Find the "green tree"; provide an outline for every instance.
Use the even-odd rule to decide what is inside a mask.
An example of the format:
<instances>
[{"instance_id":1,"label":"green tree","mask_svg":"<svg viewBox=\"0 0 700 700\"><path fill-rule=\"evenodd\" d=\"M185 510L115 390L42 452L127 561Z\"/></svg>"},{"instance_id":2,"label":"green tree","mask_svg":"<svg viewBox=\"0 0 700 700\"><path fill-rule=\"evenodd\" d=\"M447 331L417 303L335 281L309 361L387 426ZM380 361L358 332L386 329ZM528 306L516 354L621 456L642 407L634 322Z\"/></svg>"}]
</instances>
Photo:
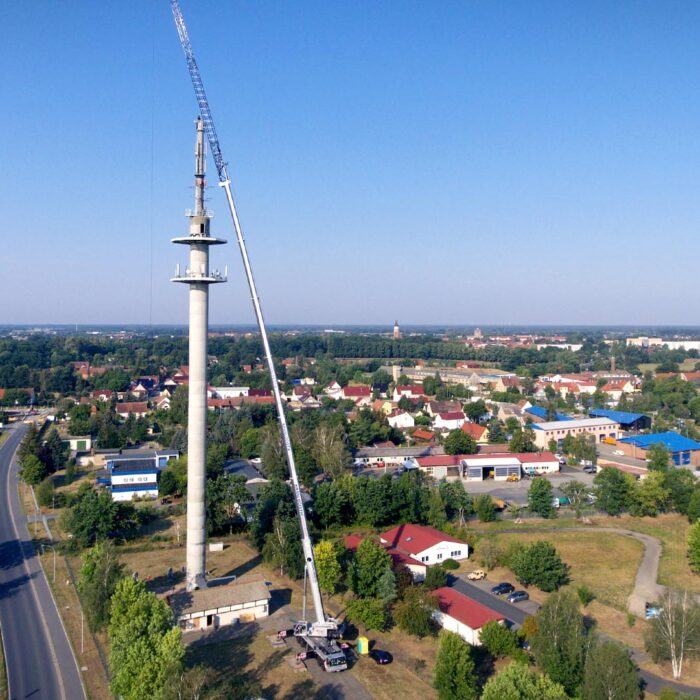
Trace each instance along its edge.
<instances>
[{"instance_id":1,"label":"green tree","mask_svg":"<svg viewBox=\"0 0 700 700\"><path fill-rule=\"evenodd\" d=\"M585 665L584 680L582 696L588 700L639 700L642 696L640 675L635 665L630 658L629 652L613 641L605 641L594 646L588 653Z\"/></svg>"},{"instance_id":2,"label":"green tree","mask_svg":"<svg viewBox=\"0 0 700 700\"><path fill-rule=\"evenodd\" d=\"M474 509L478 517L481 522L490 522L496 520L497 515L494 500L487 494L479 494L474 500Z\"/></svg>"},{"instance_id":3,"label":"green tree","mask_svg":"<svg viewBox=\"0 0 700 700\"><path fill-rule=\"evenodd\" d=\"M50 471L56 471L63 468L66 459L67 453L66 447L59 435L57 429L53 426L48 434L44 448L47 459L45 460Z\"/></svg>"},{"instance_id":4,"label":"green tree","mask_svg":"<svg viewBox=\"0 0 700 700\"><path fill-rule=\"evenodd\" d=\"M477 692L475 666L470 647L457 634L443 630L440 634L440 641L434 668L433 679L433 686L437 691L439 700L470 700L476 697Z\"/></svg>"},{"instance_id":5,"label":"green tree","mask_svg":"<svg viewBox=\"0 0 700 700\"><path fill-rule=\"evenodd\" d=\"M669 469L670 461L670 451L661 443L656 443L651 445L647 451L647 465L649 470L665 472Z\"/></svg>"},{"instance_id":6,"label":"green tree","mask_svg":"<svg viewBox=\"0 0 700 700\"><path fill-rule=\"evenodd\" d=\"M583 616L580 611L578 598L573 591L563 590L550 595L537 613L537 631L532 640L532 649L539 667L554 681L561 684L570 695L575 695L582 680L585 659L586 639Z\"/></svg>"},{"instance_id":7,"label":"green tree","mask_svg":"<svg viewBox=\"0 0 700 700\"><path fill-rule=\"evenodd\" d=\"M554 591L569 581L569 567L562 561L553 545L545 541L538 541L519 547L510 558L510 567L519 582L525 586L534 585L546 592Z\"/></svg>"},{"instance_id":8,"label":"green tree","mask_svg":"<svg viewBox=\"0 0 700 700\"><path fill-rule=\"evenodd\" d=\"M386 606L382 600L371 598L355 598L347 603L347 614L350 619L363 625L369 630L376 630L381 631L386 628L388 620Z\"/></svg>"},{"instance_id":9,"label":"green tree","mask_svg":"<svg viewBox=\"0 0 700 700\"><path fill-rule=\"evenodd\" d=\"M513 434L509 444L509 451L516 453L533 452L537 451L535 443L535 434L533 429L526 426L525 428L516 430Z\"/></svg>"},{"instance_id":10,"label":"green tree","mask_svg":"<svg viewBox=\"0 0 700 700\"><path fill-rule=\"evenodd\" d=\"M303 576L304 568L304 559L301 541L301 534L299 525L296 519L282 519L279 515L273 518L272 530L266 534L262 552L263 559L272 566L280 568L280 574L288 576L297 580Z\"/></svg>"},{"instance_id":11,"label":"green tree","mask_svg":"<svg viewBox=\"0 0 700 700\"><path fill-rule=\"evenodd\" d=\"M506 439L503 422L494 416L487 424L488 432L488 439L489 443L503 443Z\"/></svg>"},{"instance_id":12,"label":"green tree","mask_svg":"<svg viewBox=\"0 0 700 700\"><path fill-rule=\"evenodd\" d=\"M391 558L385 549L371 539L365 539L358 546L351 567L351 589L360 597L372 597L376 596L379 581L387 568L391 568Z\"/></svg>"},{"instance_id":13,"label":"green tree","mask_svg":"<svg viewBox=\"0 0 700 700\"><path fill-rule=\"evenodd\" d=\"M550 481L544 477L537 477L532 480L528 493L528 507L531 512L539 515L545 518L551 518L556 517L556 510L553 505L553 489Z\"/></svg>"},{"instance_id":14,"label":"green tree","mask_svg":"<svg viewBox=\"0 0 700 700\"><path fill-rule=\"evenodd\" d=\"M404 590L403 599L394 605L394 618L399 628L407 633L420 638L433 634L435 627L433 619L433 612L438 606L437 598L420 587L411 587Z\"/></svg>"},{"instance_id":15,"label":"green tree","mask_svg":"<svg viewBox=\"0 0 700 700\"><path fill-rule=\"evenodd\" d=\"M576 518L580 517L583 507L588 501L589 486L577 480L572 480L562 484L559 488L568 500L575 512Z\"/></svg>"},{"instance_id":16,"label":"green tree","mask_svg":"<svg viewBox=\"0 0 700 700\"><path fill-rule=\"evenodd\" d=\"M634 480L631 476L624 473L615 468L605 467L594 477L594 482L597 499L596 503L599 508L610 515L616 516L620 514L628 507L631 489L633 488Z\"/></svg>"},{"instance_id":17,"label":"green tree","mask_svg":"<svg viewBox=\"0 0 700 700\"><path fill-rule=\"evenodd\" d=\"M345 442L345 435L341 425L332 425L323 423L314 430L311 453L321 471L330 474L335 478L342 477L350 463L350 455Z\"/></svg>"},{"instance_id":18,"label":"green tree","mask_svg":"<svg viewBox=\"0 0 700 700\"><path fill-rule=\"evenodd\" d=\"M42 462L35 454L28 454L22 459L19 474L24 482L32 486L36 486L49 475L49 470L44 462Z\"/></svg>"},{"instance_id":19,"label":"green tree","mask_svg":"<svg viewBox=\"0 0 700 700\"><path fill-rule=\"evenodd\" d=\"M314 555L316 566L319 585L322 591L331 595L336 592L340 583L342 576L342 567L340 561L340 552L337 546L332 542L328 540L322 540L314 546Z\"/></svg>"},{"instance_id":20,"label":"green tree","mask_svg":"<svg viewBox=\"0 0 700 700\"><path fill-rule=\"evenodd\" d=\"M497 675L491 677L484 687L480 700L569 700L569 696L561 685L552 680L548 676L537 673L528 669L527 664L519 662L513 662Z\"/></svg>"},{"instance_id":21,"label":"green tree","mask_svg":"<svg viewBox=\"0 0 700 700\"><path fill-rule=\"evenodd\" d=\"M688 532L688 557L691 568L697 573L700 573L700 520L699 520L692 524Z\"/></svg>"},{"instance_id":22,"label":"green tree","mask_svg":"<svg viewBox=\"0 0 700 700\"><path fill-rule=\"evenodd\" d=\"M444 442L444 447L446 454L452 455L465 454L475 454L478 449L476 443L472 437L464 432L460 429L456 429L449 432Z\"/></svg>"},{"instance_id":23,"label":"green tree","mask_svg":"<svg viewBox=\"0 0 700 700\"><path fill-rule=\"evenodd\" d=\"M241 456L245 459L250 459L256 457L260 454L260 443L261 439L260 434L260 430L252 427L242 433L240 440L240 450Z\"/></svg>"},{"instance_id":24,"label":"green tree","mask_svg":"<svg viewBox=\"0 0 700 700\"><path fill-rule=\"evenodd\" d=\"M443 498L447 517L451 520L457 518L459 525L464 527L465 523L465 517L473 513L473 504L470 495L467 493L461 480L449 482L445 480L441 480L439 488Z\"/></svg>"},{"instance_id":25,"label":"green tree","mask_svg":"<svg viewBox=\"0 0 700 700\"><path fill-rule=\"evenodd\" d=\"M436 565L428 567L424 581L424 585L427 590L435 590L445 586L447 582L447 575L444 569L440 565Z\"/></svg>"},{"instance_id":26,"label":"green tree","mask_svg":"<svg viewBox=\"0 0 700 700\"><path fill-rule=\"evenodd\" d=\"M81 597L81 602L86 614L88 625L92 631L102 630L108 623L112 596L124 574L124 566L120 562L114 544L109 541L100 541L83 555L82 566L79 574L78 587Z\"/></svg>"},{"instance_id":27,"label":"green tree","mask_svg":"<svg viewBox=\"0 0 700 700\"><path fill-rule=\"evenodd\" d=\"M682 674L684 660L700 657L700 606L693 592L666 589L659 602L660 614L650 621L650 626L645 637L645 645L655 662L670 661L674 679L679 679Z\"/></svg>"},{"instance_id":28,"label":"green tree","mask_svg":"<svg viewBox=\"0 0 700 700\"><path fill-rule=\"evenodd\" d=\"M669 491L663 487L665 474L661 471L649 472L645 479L634 483L630 491L629 498L629 510L631 514L637 517L642 517L646 516L655 517L660 512L665 510L669 497Z\"/></svg>"},{"instance_id":29,"label":"green tree","mask_svg":"<svg viewBox=\"0 0 700 700\"><path fill-rule=\"evenodd\" d=\"M288 478L288 471L286 459L286 454L282 442L280 431L276 424L271 423L262 428L262 437L261 442L260 455L262 462L261 467L265 475L269 478L281 479L283 480Z\"/></svg>"},{"instance_id":30,"label":"green tree","mask_svg":"<svg viewBox=\"0 0 700 700\"><path fill-rule=\"evenodd\" d=\"M387 567L377 582L377 597L386 604L393 602L397 597L398 593L397 588L397 576L393 569Z\"/></svg>"},{"instance_id":31,"label":"green tree","mask_svg":"<svg viewBox=\"0 0 700 700\"><path fill-rule=\"evenodd\" d=\"M664 473L663 488L667 490L669 494L669 507L679 513L686 515L688 514L691 499L694 491L697 485L697 481L692 471L688 469L678 468L673 468Z\"/></svg>"},{"instance_id":32,"label":"green tree","mask_svg":"<svg viewBox=\"0 0 700 700\"><path fill-rule=\"evenodd\" d=\"M484 415L488 413L485 403L482 399L472 402L468 402L464 407L464 412L469 419L474 422L479 422Z\"/></svg>"},{"instance_id":33,"label":"green tree","mask_svg":"<svg viewBox=\"0 0 700 700\"><path fill-rule=\"evenodd\" d=\"M480 564L488 570L491 570L503 562L504 555L504 551L492 537L484 537L478 541L477 549L477 553L479 557Z\"/></svg>"},{"instance_id":34,"label":"green tree","mask_svg":"<svg viewBox=\"0 0 700 700\"><path fill-rule=\"evenodd\" d=\"M109 631L110 646L109 667L111 680L109 689L117 696L127 700L142 700L146 698L162 698L169 678L181 672L184 655L180 629L174 623L173 615L167 603L146 591L145 584L128 577L120 580L112 597Z\"/></svg>"},{"instance_id":35,"label":"green tree","mask_svg":"<svg viewBox=\"0 0 700 700\"><path fill-rule=\"evenodd\" d=\"M699 519L700 519L700 488L696 487L694 491L693 491L689 500L687 514L688 520L692 523Z\"/></svg>"},{"instance_id":36,"label":"green tree","mask_svg":"<svg viewBox=\"0 0 700 700\"><path fill-rule=\"evenodd\" d=\"M120 504L113 502L110 494L105 491L98 492L89 484L84 484L79 488L74 505L62 514L63 526L72 535L74 540L82 547L87 547L98 541L106 538L117 530L119 526L119 518Z\"/></svg>"},{"instance_id":37,"label":"green tree","mask_svg":"<svg viewBox=\"0 0 700 700\"><path fill-rule=\"evenodd\" d=\"M479 639L481 643L494 658L501 658L515 655L520 649L517 638L513 632L504 625L493 620L488 622L482 627L479 635Z\"/></svg>"},{"instance_id":38,"label":"green tree","mask_svg":"<svg viewBox=\"0 0 700 700\"><path fill-rule=\"evenodd\" d=\"M445 504L442 497L441 491L434 487L430 492L430 496L428 504L427 520L428 524L435 528L440 529L445 526L447 519Z\"/></svg>"}]
</instances>

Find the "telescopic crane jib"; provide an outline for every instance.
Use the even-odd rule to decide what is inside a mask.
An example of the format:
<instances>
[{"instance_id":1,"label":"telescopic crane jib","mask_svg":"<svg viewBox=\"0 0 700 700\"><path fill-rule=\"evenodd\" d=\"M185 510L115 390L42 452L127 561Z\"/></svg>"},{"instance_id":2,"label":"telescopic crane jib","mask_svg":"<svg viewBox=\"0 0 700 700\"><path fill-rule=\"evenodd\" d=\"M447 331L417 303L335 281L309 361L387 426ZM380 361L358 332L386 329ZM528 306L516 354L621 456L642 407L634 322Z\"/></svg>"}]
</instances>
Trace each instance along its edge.
<instances>
[{"instance_id":1,"label":"telescopic crane jib","mask_svg":"<svg viewBox=\"0 0 700 700\"><path fill-rule=\"evenodd\" d=\"M301 529L307 579L311 589L316 620L310 624L303 620L295 626L295 635L304 638L323 661L327 670L341 670L346 667L344 655L334 640L340 636L337 622L325 615L301 493L285 412L262 311L238 215L231 191L231 184L199 70L188 35L182 12L178 0L169 0L199 107L200 115L219 177L219 184L225 193L248 284L263 345L278 417L281 434L290 474L293 495Z\"/></svg>"}]
</instances>

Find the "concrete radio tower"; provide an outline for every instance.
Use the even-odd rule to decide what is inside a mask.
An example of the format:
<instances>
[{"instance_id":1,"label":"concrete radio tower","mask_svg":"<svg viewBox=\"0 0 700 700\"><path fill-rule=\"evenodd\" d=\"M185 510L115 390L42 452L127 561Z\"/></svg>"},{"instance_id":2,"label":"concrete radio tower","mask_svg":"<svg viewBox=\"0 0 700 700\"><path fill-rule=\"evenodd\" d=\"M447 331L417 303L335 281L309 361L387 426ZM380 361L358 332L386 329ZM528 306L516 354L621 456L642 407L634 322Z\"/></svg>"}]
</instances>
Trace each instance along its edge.
<instances>
[{"instance_id":1,"label":"concrete radio tower","mask_svg":"<svg viewBox=\"0 0 700 700\"><path fill-rule=\"evenodd\" d=\"M172 243L190 245L189 263L184 275L180 275L180 265L172 281L189 285L189 367L187 527L186 568L186 584L188 592L206 586L205 571L205 555L206 537L205 507L207 404L207 354L209 297L209 285L226 281L227 270L223 275L217 271L209 272L209 246L223 244L227 241L210 236L210 221L212 214L205 207L204 198L206 159L204 122L199 117L196 122L195 210L187 210L186 215L189 219L189 236L172 239Z\"/></svg>"}]
</instances>

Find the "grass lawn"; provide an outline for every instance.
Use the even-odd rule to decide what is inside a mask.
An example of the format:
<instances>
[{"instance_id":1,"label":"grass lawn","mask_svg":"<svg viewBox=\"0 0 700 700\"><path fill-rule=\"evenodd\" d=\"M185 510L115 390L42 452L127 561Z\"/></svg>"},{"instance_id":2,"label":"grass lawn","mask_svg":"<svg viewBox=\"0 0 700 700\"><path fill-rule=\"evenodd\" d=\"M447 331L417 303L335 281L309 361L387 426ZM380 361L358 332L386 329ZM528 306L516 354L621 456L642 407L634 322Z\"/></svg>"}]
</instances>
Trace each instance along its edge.
<instances>
[{"instance_id":1,"label":"grass lawn","mask_svg":"<svg viewBox=\"0 0 700 700\"><path fill-rule=\"evenodd\" d=\"M700 592L700 576L692 572L688 564L687 555L687 534L690 526L686 517L678 514L664 514L654 518L637 518L627 515L616 518L595 518L595 523L603 526L620 527L644 533L656 537L662 541L662 553L659 570L659 577L658 582L663 585Z\"/></svg>"},{"instance_id":2,"label":"grass lawn","mask_svg":"<svg viewBox=\"0 0 700 700\"><path fill-rule=\"evenodd\" d=\"M374 644L373 648L388 650L394 657L393 663L383 666L376 664L372 659L365 657L360 658L353 668L353 672L376 700L392 700L414 698L432 699L437 697L436 692L432 687L432 674L438 647L438 638L430 637L419 639L410 636L395 628L387 632L370 632L366 634Z\"/></svg>"},{"instance_id":3,"label":"grass lawn","mask_svg":"<svg viewBox=\"0 0 700 700\"><path fill-rule=\"evenodd\" d=\"M231 640L202 646L188 647L185 660L188 667L201 666L209 671L213 680L212 685L221 689L223 697L229 697L225 690L235 687L239 694L245 689L245 697L256 697L275 698L279 700L293 700L297 698L318 697L319 688L307 673L295 673L287 664L284 657L293 652L289 647L276 649L271 646L263 633L251 634Z\"/></svg>"},{"instance_id":4,"label":"grass lawn","mask_svg":"<svg viewBox=\"0 0 700 700\"><path fill-rule=\"evenodd\" d=\"M600 602L621 610L626 608L627 599L633 588L638 567L642 558L643 544L628 537L607 533L585 532L572 532L532 533L524 532L520 534L494 534L495 540L506 548L513 543L529 543L544 539L554 544L563 561L570 566L572 586L586 585L591 589ZM535 590L530 592L534 599L540 601L539 591ZM496 570L489 578L498 578L502 573Z\"/></svg>"},{"instance_id":5,"label":"grass lawn","mask_svg":"<svg viewBox=\"0 0 700 700\"><path fill-rule=\"evenodd\" d=\"M0 700L7 700L8 694L7 680L7 676L4 655L4 650L2 644L2 639L0 634Z\"/></svg>"}]
</instances>

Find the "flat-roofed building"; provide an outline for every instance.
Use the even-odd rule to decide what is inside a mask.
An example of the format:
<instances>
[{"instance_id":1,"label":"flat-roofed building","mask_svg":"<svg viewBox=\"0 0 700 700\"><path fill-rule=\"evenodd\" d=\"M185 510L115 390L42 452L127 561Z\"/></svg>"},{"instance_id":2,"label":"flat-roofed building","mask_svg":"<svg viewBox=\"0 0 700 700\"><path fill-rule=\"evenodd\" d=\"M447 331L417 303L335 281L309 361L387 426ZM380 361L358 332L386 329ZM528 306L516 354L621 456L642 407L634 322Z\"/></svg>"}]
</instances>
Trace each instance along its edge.
<instances>
[{"instance_id":1,"label":"flat-roofed building","mask_svg":"<svg viewBox=\"0 0 700 700\"><path fill-rule=\"evenodd\" d=\"M535 434L535 445L541 449L547 448L552 440L559 446L568 435L575 437L586 433L594 436L596 442L602 442L604 438L608 437L616 439L620 436L620 427L618 423L608 418L589 418L561 421L554 421L531 424Z\"/></svg>"}]
</instances>

